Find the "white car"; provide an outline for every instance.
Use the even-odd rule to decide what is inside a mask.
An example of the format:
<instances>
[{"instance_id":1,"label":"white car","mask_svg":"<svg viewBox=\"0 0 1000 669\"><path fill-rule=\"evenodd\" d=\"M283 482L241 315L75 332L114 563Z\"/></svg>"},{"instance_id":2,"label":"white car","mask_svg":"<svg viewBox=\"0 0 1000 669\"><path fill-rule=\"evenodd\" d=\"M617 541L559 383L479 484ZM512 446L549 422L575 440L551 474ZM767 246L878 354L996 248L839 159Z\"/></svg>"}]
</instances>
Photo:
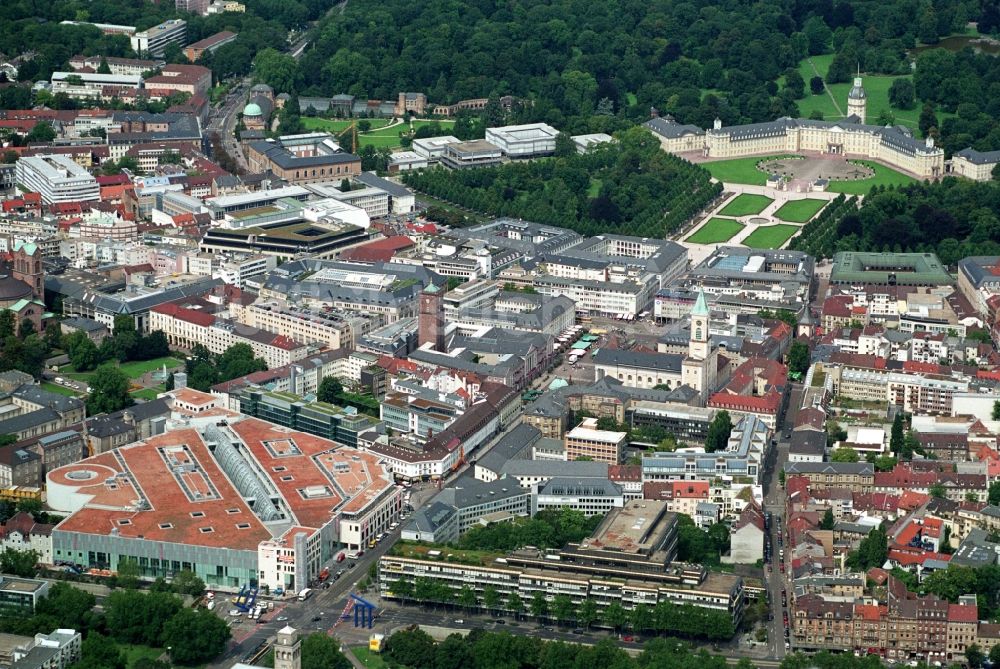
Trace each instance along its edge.
<instances>
[{"instance_id":1,"label":"white car","mask_svg":"<svg viewBox=\"0 0 1000 669\"><path fill-rule=\"evenodd\" d=\"M233 609L229 610L229 615L235 617L239 617L243 614L242 613L239 609Z\"/></svg>"}]
</instances>

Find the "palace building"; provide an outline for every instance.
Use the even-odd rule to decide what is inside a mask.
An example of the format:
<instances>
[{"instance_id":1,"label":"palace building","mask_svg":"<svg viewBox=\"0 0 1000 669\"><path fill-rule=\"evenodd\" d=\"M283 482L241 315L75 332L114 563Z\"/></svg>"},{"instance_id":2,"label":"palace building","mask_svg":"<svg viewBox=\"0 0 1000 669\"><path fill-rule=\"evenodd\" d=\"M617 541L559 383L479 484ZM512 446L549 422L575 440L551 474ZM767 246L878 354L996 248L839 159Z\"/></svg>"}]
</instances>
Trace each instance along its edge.
<instances>
[{"instance_id":1,"label":"palace building","mask_svg":"<svg viewBox=\"0 0 1000 669\"><path fill-rule=\"evenodd\" d=\"M653 118L645 124L659 139L664 150L676 154L699 152L706 158L723 159L762 155L807 152L877 160L923 178L937 178L945 173L944 153L931 138L920 140L914 137L908 128L901 126L880 126L865 123L867 97L860 77L856 77L848 96L848 117L837 121L827 121L782 117L775 121L724 127L718 118L712 129L705 131L693 125L680 124L669 118Z\"/></svg>"}]
</instances>

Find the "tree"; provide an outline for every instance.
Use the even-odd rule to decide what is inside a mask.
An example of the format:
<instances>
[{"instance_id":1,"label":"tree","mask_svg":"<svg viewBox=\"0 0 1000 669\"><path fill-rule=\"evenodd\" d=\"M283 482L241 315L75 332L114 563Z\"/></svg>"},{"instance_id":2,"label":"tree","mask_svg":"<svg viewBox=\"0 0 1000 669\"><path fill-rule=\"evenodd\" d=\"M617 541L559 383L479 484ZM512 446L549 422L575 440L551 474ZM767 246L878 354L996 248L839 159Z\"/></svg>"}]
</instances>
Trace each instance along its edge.
<instances>
[{"instance_id":1,"label":"tree","mask_svg":"<svg viewBox=\"0 0 1000 669\"><path fill-rule=\"evenodd\" d=\"M388 638L385 645L384 656L394 665L399 665L409 667L430 667L434 666L435 652L433 639L426 632L419 628L414 628L396 632Z\"/></svg>"},{"instance_id":2,"label":"tree","mask_svg":"<svg viewBox=\"0 0 1000 669\"><path fill-rule=\"evenodd\" d=\"M81 648L81 660L73 665L74 669L126 669L126 658L114 640L93 631L83 641Z\"/></svg>"},{"instance_id":3,"label":"tree","mask_svg":"<svg viewBox=\"0 0 1000 669\"><path fill-rule=\"evenodd\" d=\"M507 602L507 608L514 613L516 619L524 610L524 603L518 592L512 592L509 596Z\"/></svg>"},{"instance_id":4,"label":"tree","mask_svg":"<svg viewBox=\"0 0 1000 669\"><path fill-rule=\"evenodd\" d=\"M705 445L706 452L714 452L723 450L727 447L729 438L733 427L730 415L727 411L721 410L713 419L709 427Z\"/></svg>"},{"instance_id":5,"label":"tree","mask_svg":"<svg viewBox=\"0 0 1000 669\"><path fill-rule=\"evenodd\" d=\"M866 571L873 567L882 567L885 562L888 550L887 545L887 536L885 530L880 526L871 530L868 535L859 544L858 550L850 556L851 560L859 569Z\"/></svg>"},{"instance_id":6,"label":"tree","mask_svg":"<svg viewBox=\"0 0 1000 669\"><path fill-rule=\"evenodd\" d=\"M29 143L38 142L51 142L56 138L57 134L52 125L47 120L36 124L27 135L26 139Z\"/></svg>"},{"instance_id":7,"label":"tree","mask_svg":"<svg viewBox=\"0 0 1000 669\"><path fill-rule=\"evenodd\" d=\"M908 78L898 78L893 80L888 93L890 104L895 107L902 109L912 109L915 105L915 92L912 80Z\"/></svg>"},{"instance_id":8,"label":"tree","mask_svg":"<svg viewBox=\"0 0 1000 669\"><path fill-rule=\"evenodd\" d=\"M189 595L193 597L200 597L205 591L205 582L191 570L181 570L175 574L171 583L171 588L173 592L183 595Z\"/></svg>"},{"instance_id":9,"label":"tree","mask_svg":"<svg viewBox=\"0 0 1000 669\"><path fill-rule=\"evenodd\" d=\"M257 53L254 59L252 68L256 79L271 86L276 93L293 93L297 88L300 77L296 60L291 55L281 53L272 48L265 48Z\"/></svg>"},{"instance_id":10,"label":"tree","mask_svg":"<svg viewBox=\"0 0 1000 669\"><path fill-rule=\"evenodd\" d=\"M820 529L825 530L833 530L835 523L835 519L832 510L833 509L827 508L821 520L820 525Z\"/></svg>"},{"instance_id":11,"label":"tree","mask_svg":"<svg viewBox=\"0 0 1000 669\"><path fill-rule=\"evenodd\" d=\"M340 381L336 377L328 376L323 378L317 390L317 400L322 402L334 404L337 402L344 389Z\"/></svg>"},{"instance_id":12,"label":"tree","mask_svg":"<svg viewBox=\"0 0 1000 669\"><path fill-rule=\"evenodd\" d=\"M5 548L0 555L0 571L22 577L33 577L37 571L36 567L38 562L39 554L37 551L29 550L22 551L11 548Z\"/></svg>"},{"instance_id":13,"label":"tree","mask_svg":"<svg viewBox=\"0 0 1000 669\"><path fill-rule=\"evenodd\" d=\"M278 132L282 134L295 134L299 133L304 129L301 121L299 103L297 94L293 92L282 108L280 114L280 120Z\"/></svg>"},{"instance_id":14,"label":"tree","mask_svg":"<svg viewBox=\"0 0 1000 669\"><path fill-rule=\"evenodd\" d=\"M1000 505L1000 480L996 480L990 484L988 491L988 501L990 505Z\"/></svg>"},{"instance_id":15,"label":"tree","mask_svg":"<svg viewBox=\"0 0 1000 669\"><path fill-rule=\"evenodd\" d=\"M170 658L176 663L184 665L193 665L205 663L213 659L225 650L226 644L231 635L230 629L225 620L205 609L196 609L183 608L164 625L163 636L163 645L170 648Z\"/></svg>"},{"instance_id":16,"label":"tree","mask_svg":"<svg viewBox=\"0 0 1000 669\"><path fill-rule=\"evenodd\" d=\"M90 392L86 401L88 414L111 413L132 405L134 401L129 394L130 381L127 375L117 367L111 364L105 364L98 368L92 376L90 382Z\"/></svg>"},{"instance_id":17,"label":"tree","mask_svg":"<svg viewBox=\"0 0 1000 669\"><path fill-rule=\"evenodd\" d=\"M902 412L897 412L894 418L890 435L890 450L898 456L903 449L905 436L904 433L904 417Z\"/></svg>"},{"instance_id":18,"label":"tree","mask_svg":"<svg viewBox=\"0 0 1000 669\"><path fill-rule=\"evenodd\" d=\"M482 602L487 611L491 613L498 608L500 601L500 595L494 586L487 586L483 591Z\"/></svg>"},{"instance_id":19,"label":"tree","mask_svg":"<svg viewBox=\"0 0 1000 669\"><path fill-rule=\"evenodd\" d=\"M97 71L98 74L112 74L111 70L106 58L102 57Z\"/></svg>"},{"instance_id":20,"label":"tree","mask_svg":"<svg viewBox=\"0 0 1000 669\"><path fill-rule=\"evenodd\" d=\"M925 102L921 111L918 122L918 126L921 133L924 137L930 136L931 130L937 128L938 123L934 104L931 102Z\"/></svg>"},{"instance_id":21,"label":"tree","mask_svg":"<svg viewBox=\"0 0 1000 669\"><path fill-rule=\"evenodd\" d=\"M218 358L218 370L222 381L226 381L259 371L267 370L267 363L261 358L255 358L253 350L248 343L238 343L230 346Z\"/></svg>"},{"instance_id":22,"label":"tree","mask_svg":"<svg viewBox=\"0 0 1000 669\"><path fill-rule=\"evenodd\" d=\"M587 596L581 603L577 612L577 621L585 628L589 628L598 618L597 606L593 599Z\"/></svg>"},{"instance_id":23,"label":"tree","mask_svg":"<svg viewBox=\"0 0 1000 669\"><path fill-rule=\"evenodd\" d=\"M945 486L940 482L936 482L930 486L928 490L929 494L933 497L942 499L946 498L947 495Z\"/></svg>"},{"instance_id":24,"label":"tree","mask_svg":"<svg viewBox=\"0 0 1000 669\"><path fill-rule=\"evenodd\" d=\"M137 643L158 646L163 642L166 626L183 607L182 601L172 593L158 592L144 592L137 590L118 590L111 593L105 603L107 626L118 641L124 643Z\"/></svg>"},{"instance_id":25,"label":"tree","mask_svg":"<svg viewBox=\"0 0 1000 669\"><path fill-rule=\"evenodd\" d=\"M139 585L140 568L136 559L129 557L123 557L119 559L116 576L116 584L120 587L128 589L137 589Z\"/></svg>"},{"instance_id":26,"label":"tree","mask_svg":"<svg viewBox=\"0 0 1000 669\"><path fill-rule=\"evenodd\" d=\"M340 652L337 640L323 633L318 632L308 635L301 643L301 669L350 669L353 664Z\"/></svg>"},{"instance_id":27,"label":"tree","mask_svg":"<svg viewBox=\"0 0 1000 669\"><path fill-rule=\"evenodd\" d=\"M617 602L613 602L606 607L602 613L602 619L605 624L617 631L627 622L628 615L625 609Z\"/></svg>"},{"instance_id":28,"label":"tree","mask_svg":"<svg viewBox=\"0 0 1000 669\"><path fill-rule=\"evenodd\" d=\"M789 91L790 95L795 99L801 99L805 93L805 83L801 74L798 70L793 68L787 71L785 75L785 90Z\"/></svg>"},{"instance_id":29,"label":"tree","mask_svg":"<svg viewBox=\"0 0 1000 669\"><path fill-rule=\"evenodd\" d=\"M576 608L569 596L560 594L555 596L552 603L552 611L555 618L560 622L568 623L575 619L576 612Z\"/></svg>"},{"instance_id":30,"label":"tree","mask_svg":"<svg viewBox=\"0 0 1000 669\"><path fill-rule=\"evenodd\" d=\"M93 594L79 589L65 582L57 582L50 587L48 595L40 600L36 606L36 615L42 615L51 616L56 619L59 627L72 627L77 629L81 628L81 621L85 627L97 600Z\"/></svg>"},{"instance_id":31,"label":"tree","mask_svg":"<svg viewBox=\"0 0 1000 669\"><path fill-rule=\"evenodd\" d=\"M602 417L597 420L597 429L607 431L622 431L621 427L613 417Z\"/></svg>"},{"instance_id":32,"label":"tree","mask_svg":"<svg viewBox=\"0 0 1000 669\"><path fill-rule=\"evenodd\" d=\"M568 157L576 154L576 146L572 138L568 133L561 132L556 136L555 149L555 155L558 157Z\"/></svg>"},{"instance_id":33,"label":"tree","mask_svg":"<svg viewBox=\"0 0 1000 669\"><path fill-rule=\"evenodd\" d=\"M548 612L549 606L544 594L536 591L530 603L530 609L532 616L542 621Z\"/></svg>"},{"instance_id":34,"label":"tree","mask_svg":"<svg viewBox=\"0 0 1000 669\"><path fill-rule=\"evenodd\" d=\"M1000 663L1000 644L996 644L990 649L989 658L993 665Z\"/></svg>"},{"instance_id":35,"label":"tree","mask_svg":"<svg viewBox=\"0 0 1000 669\"><path fill-rule=\"evenodd\" d=\"M787 356L788 367L790 372L800 374L805 374L808 370L810 363L810 354L808 344L798 340L793 342L789 349Z\"/></svg>"},{"instance_id":36,"label":"tree","mask_svg":"<svg viewBox=\"0 0 1000 669\"><path fill-rule=\"evenodd\" d=\"M996 421L1000 421L1000 400L994 402L991 413L992 420Z\"/></svg>"},{"instance_id":37,"label":"tree","mask_svg":"<svg viewBox=\"0 0 1000 669\"><path fill-rule=\"evenodd\" d=\"M830 460L833 462L849 463L858 462L860 458L857 452L851 448L837 448L831 453Z\"/></svg>"},{"instance_id":38,"label":"tree","mask_svg":"<svg viewBox=\"0 0 1000 669\"><path fill-rule=\"evenodd\" d=\"M475 592L469 585L463 585L458 594L456 601L458 605L466 609L470 613L478 606L478 600Z\"/></svg>"},{"instance_id":39,"label":"tree","mask_svg":"<svg viewBox=\"0 0 1000 669\"><path fill-rule=\"evenodd\" d=\"M824 88L825 88L823 80L820 76L815 76L810 79L810 90L813 95L818 95L824 92Z\"/></svg>"}]
</instances>

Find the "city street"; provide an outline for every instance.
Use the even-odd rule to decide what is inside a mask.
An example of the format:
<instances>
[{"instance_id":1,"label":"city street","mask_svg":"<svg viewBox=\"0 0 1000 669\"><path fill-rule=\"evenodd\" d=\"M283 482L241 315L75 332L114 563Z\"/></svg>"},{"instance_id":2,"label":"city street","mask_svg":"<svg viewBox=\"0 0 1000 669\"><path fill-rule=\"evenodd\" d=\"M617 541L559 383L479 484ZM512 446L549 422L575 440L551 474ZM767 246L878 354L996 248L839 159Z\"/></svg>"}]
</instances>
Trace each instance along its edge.
<instances>
[{"instance_id":1,"label":"city street","mask_svg":"<svg viewBox=\"0 0 1000 669\"><path fill-rule=\"evenodd\" d=\"M784 547L779 534L784 531L784 488L779 484L778 473L783 469L788 458L789 439L785 439L785 434L790 434L798 414L804 391L804 386L793 383L788 407L781 425L775 436L778 441L778 446L764 479L764 510L773 514L769 533L771 549L770 572L765 565L765 580L773 618L768 625L768 647L771 657L781 659L786 653L784 637L785 629L790 627L784 621L784 616L788 611L787 604L788 590L786 574L781 571L779 558L780 552ZM786 600L783 606L782 591L786 591Z\"/></svg>"}]
</instances>

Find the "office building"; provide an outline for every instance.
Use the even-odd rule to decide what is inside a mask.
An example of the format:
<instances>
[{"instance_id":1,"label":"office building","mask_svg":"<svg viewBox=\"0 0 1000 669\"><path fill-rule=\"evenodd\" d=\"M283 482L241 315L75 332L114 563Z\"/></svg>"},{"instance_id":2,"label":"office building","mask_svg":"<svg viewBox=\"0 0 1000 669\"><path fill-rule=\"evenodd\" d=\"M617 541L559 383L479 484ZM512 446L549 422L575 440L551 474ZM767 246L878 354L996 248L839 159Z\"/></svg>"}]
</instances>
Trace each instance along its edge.
<instances>
[{"instance_id":1,"label":"office building","mask_svg":"<svg viewBox=\"0 0 1000 669\"><path fill-rule=\"evenodd\" d=\"M485 140L499 148L504 155L513 158L524 158L554 154L556 139L558 132L555 128L543 123L533 123L521 125L492 128L486 128Z\"/></svg>"},{"instance_id":2,"label":"office building","mask_svg":"<svg viewBox=\"0 0 1000 669\"><path fill-rule=\"evenodd\" d=\"M130 35L130 40L133 51L141 55L151 55L157 57L162 57L166 46L171 43L183 44L186 38L186 21L179 19L171 19L143 31Z\"/></svg>"},{"instance_id":3,"label":"office building","mask_svg":"<svg viewBox=\"0 0 1000 669\"><path fill-rule=\"evenodd\" d=\"M100 189L96 180L91 174L68 157L60 154L23 157L16 164L16 181L28 190L40 193L44 204L48 205L61 202L96 201L100 199Z\"/></svg>"}]
</instances>

